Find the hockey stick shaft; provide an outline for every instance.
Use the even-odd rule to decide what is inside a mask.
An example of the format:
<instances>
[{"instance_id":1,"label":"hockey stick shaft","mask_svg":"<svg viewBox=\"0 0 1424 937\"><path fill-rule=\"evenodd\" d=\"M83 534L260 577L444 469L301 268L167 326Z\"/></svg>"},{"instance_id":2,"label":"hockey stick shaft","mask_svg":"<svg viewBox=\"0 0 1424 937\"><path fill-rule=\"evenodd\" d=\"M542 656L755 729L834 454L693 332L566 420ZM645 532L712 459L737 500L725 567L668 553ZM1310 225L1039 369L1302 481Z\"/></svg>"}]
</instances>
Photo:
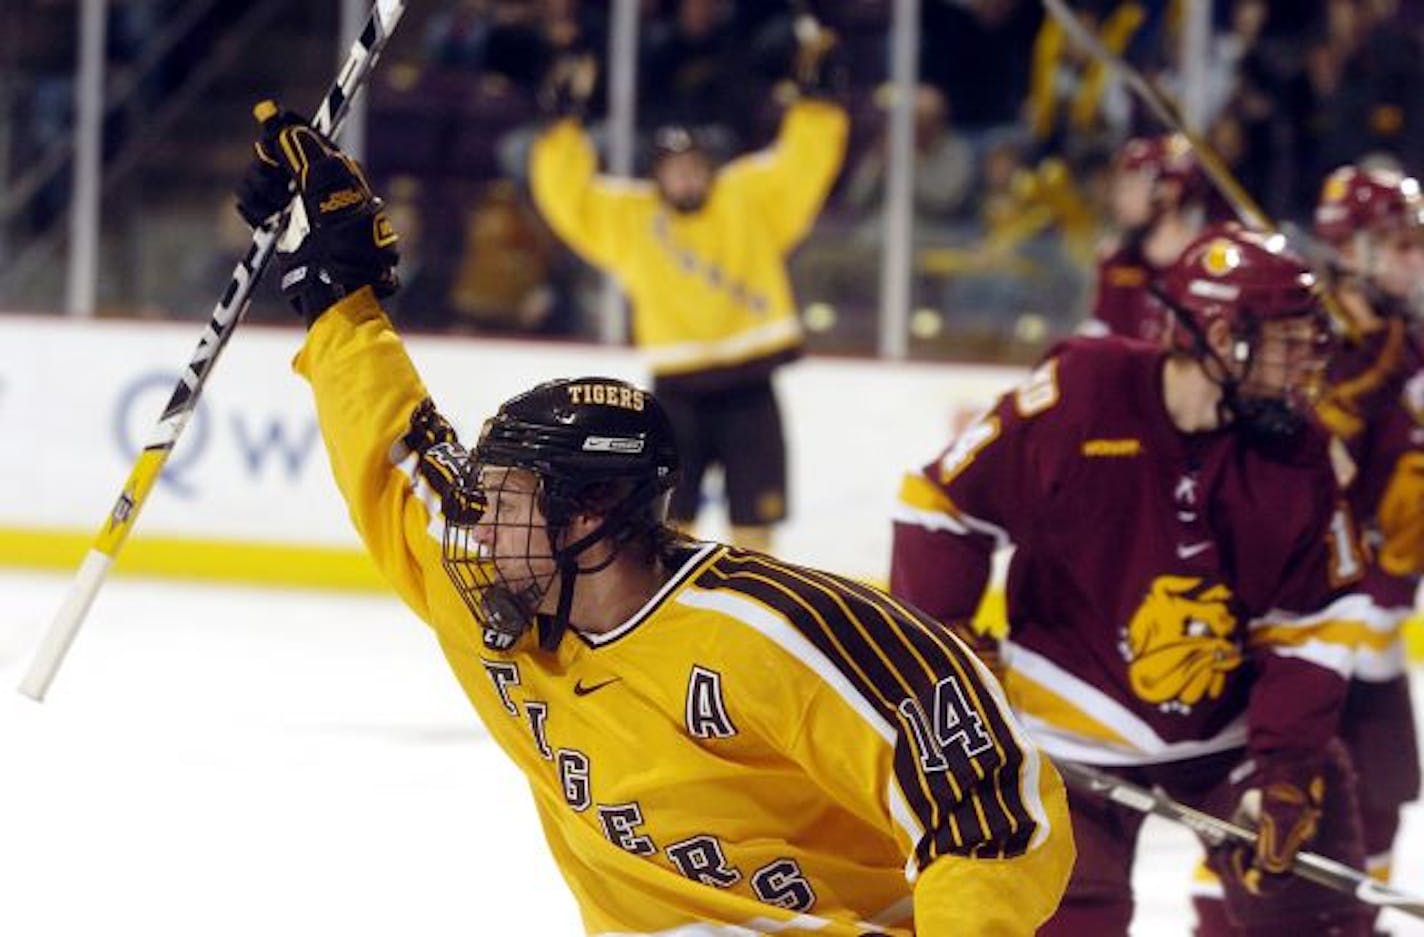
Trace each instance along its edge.
<instances>
[{"instance_id":1,"label":"hockey stick shaft","mask_svg":"<svg viewBox=\"0 0 1424 937\"><path fill-rule=\"evenodd\" d=\"M1062 0L1043 0L1045 8L1070 38L1086 52L1109 67L1125 81L1164 126L1183 135L1191 145L1203 170L1243 223L1252 228L1268 232L1276 230L1276 226L1259 205L1236 179L1227 166L1207 143L1187 126L1177 105L1140 72L1106 47L1077 17Z\"/></svg>"},{"instance_id":2,"label":"hockey stick shaft","mask_svg":"<svg viewBox=\"0 0 1424 937\"><path fill-rule=\"evenodd\" d=\"M1267 233L1281 233L1281 229L1239 182L1213 148L1187 125L1176 102L1135 68L1105 46L1077 17L1062 0L1042 0L1047 11L1069 37L1087 53L1110 68L1122 78L1166 128L1183 136L1191 147L1202 170L1242 223L1250 228ZM1320 298L1323 306L1342 333L1351 340L1357 338L1357 329L1329 291L1321 291Z\"/></svg>"},{"instance_id":3,"label":"hockey stick shaft","mask_svg":"<svg viewBox=\"0 0 1424 937\"><path fill-rule=\"evenodd\" d=\"M1069 784L1083 791L1117 803L1144 814L1154 814L1187 827L1211 847L1233 844L1255 846L1258 835L1253 831L1180 803L1159 791L1149 790L1097 769L1076 763L1060 761L1055 763L1060 773ZM1383 908L1392 908L1415 917L1424 918L1424 897L1415 896L1378 881L1362 871L1316 853L1301 851L1293 858L1291 872L1297 876L1333 890L1347 894L1366 904Z\"/></svg>"},{"instance_id":4,"label":"hockey stick shaft","mask_svg":"<svg viewBox=\"0 0 1424 937\"><path fill-rule=\"evenodd\" d=\"M42 701L162 470L194 410L210 373L246 311L253 287L266 270L281 226L280 222L255 230L248 252L238 264L158 422L134 464L120 494L80 566L66 596L44 636L19 689L24 695ZM312 123L317 130L330 136L341 126L352 99L364 85L405 9L406 0L376 0L364 28L354 41L334 82L328 89Z\"/></svg>"}]
</instances>

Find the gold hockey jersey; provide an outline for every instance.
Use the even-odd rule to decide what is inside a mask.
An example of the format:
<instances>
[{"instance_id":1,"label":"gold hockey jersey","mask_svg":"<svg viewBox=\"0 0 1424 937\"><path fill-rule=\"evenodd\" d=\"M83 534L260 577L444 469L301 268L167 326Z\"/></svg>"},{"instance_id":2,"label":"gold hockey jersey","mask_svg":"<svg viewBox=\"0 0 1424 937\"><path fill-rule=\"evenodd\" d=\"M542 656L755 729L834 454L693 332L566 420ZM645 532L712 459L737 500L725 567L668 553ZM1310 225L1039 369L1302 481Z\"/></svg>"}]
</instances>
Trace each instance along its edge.
<instances>
[{"instance_id":1,"label":"gold hockey jersey","mask_svg":"<svg viewBox=\"0 0 1424 937\"><path fill-rule=\"evenodd\" d=\"M453 672L493 737L527 776L548 842L592 934L1030 934L1058 903L1074 857L1062 782L1012 719L1000 690L974 658L939 626L868 586L709 542L688 549L670 579L636 615L607 635L566 634L554 652L540 650L532 633L505 653L489 650L441 566L440 472L425 471L410 420L427 395L395 333L368 289L329 309L314 325L295 366L312 384L331 465L356 527L377 564L412 610L431 625Z\"/></svg>"},{"instance_id":2,"label":"gold hockey jersey","mask_svg":"<svg viewBox=\"0 0 1424 937\"><path fill-rule=\"evenodd\" d=\"M700 211L685 215L667 210L651 183L596 176L597 156L585 132L571 119L553 125L536 143L531 159L531 188L538 207L558 235L588 261L616 275L632 299L634 339L658 378L691 381L691 375L752 368L766 359L779 359L798 352L803 340L785 267L785 256L810 230L843 160L848 123L844 110L829 102L803 101L790 106L772 148L732 161L717 174L707 203Z\"/></svg>"}]
</instances>

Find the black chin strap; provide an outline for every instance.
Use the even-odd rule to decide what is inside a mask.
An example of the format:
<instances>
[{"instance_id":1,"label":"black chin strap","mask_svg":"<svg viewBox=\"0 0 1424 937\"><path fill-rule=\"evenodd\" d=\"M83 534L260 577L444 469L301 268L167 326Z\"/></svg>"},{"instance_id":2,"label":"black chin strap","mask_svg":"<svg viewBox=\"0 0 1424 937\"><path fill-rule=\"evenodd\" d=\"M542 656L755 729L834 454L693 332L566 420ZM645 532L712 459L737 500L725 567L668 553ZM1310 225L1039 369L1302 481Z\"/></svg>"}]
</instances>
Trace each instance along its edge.
<instances>
[{"instance_id":1,"label":"black chin strap","mask_svg":"<svg viewBox=\"0 0 1424 937\"><path fill-rule=\"evenodd\" d=\"M1216 405L1219 424L1224 427L1237 422L1252 431L1256 428L1250 426L1255 408L1247 404L1240 393L1241 379L1233 376L1232 368L1210 345L1204 332L1189 313L1173 301L1155 284L1150 284L1149 290L1172 314L1177 323L1190 335L1198 356L1205 366L1207 361L1214 363L1219 374L1212 375L1213 368L1203 367L1205 375L1221 389L1221 395ZM1249 355L1244 367L1249 371L1251 363ZM1232 342L1244 340L1233 333Z\"/></svg>"},{"instance_id":2,"label":"black chin strap","mask_svg":"<svg viewBox=\"0 0 1424 937\"><path fill-rule=\"evenodd\" d=\"M638 486L614 506L597 528L557 552L555 557L561 591L553 618L539 617L540 646L545 650L554 650L568 627L576 580L579 575L596 573L608 567L615 561L630 538L617 535L632 529L622 523L655 490L655 482L647 481ZM605 559L593 566L581 567L577 558L597 543L613 537L613 548Z\"/></svg>"},{"instance_id":3,"label":"black chin strap","mask_svg":"<svg viewBox=\"0 0 1424 937\"><path fill-rule=\"evenodd\" d=\"M572 558L567 561L560 560L558 566L558 575L560 586L560 593L555 613L552 617L538 616L539 647L547 652L556 650L568 625L573 597L574 586L579 570Z\"/></svg>"}]
</instances>

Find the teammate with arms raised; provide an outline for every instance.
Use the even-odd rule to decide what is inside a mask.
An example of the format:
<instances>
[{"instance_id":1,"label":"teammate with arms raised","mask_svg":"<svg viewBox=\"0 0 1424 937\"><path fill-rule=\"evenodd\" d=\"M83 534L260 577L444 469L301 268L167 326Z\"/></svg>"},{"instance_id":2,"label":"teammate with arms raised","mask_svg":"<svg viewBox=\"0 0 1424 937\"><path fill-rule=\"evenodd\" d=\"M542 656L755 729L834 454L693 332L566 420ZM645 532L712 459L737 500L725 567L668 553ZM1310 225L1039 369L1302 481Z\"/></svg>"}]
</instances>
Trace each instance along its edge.
<instances>
[{"instance_id":1,"label":"teammate with arms raised","mask_svg":"<svg viewBox=\"0 0 1424 937\"><path fill-rule=\"evenodd\" d=\"M733 543L759 549L769 549L772 529L786 514L787 494L784 429L771 378L775 369L801 355L804 341L786 269L786 256L809 232L841 166L848 129L847 112L832 99L829 31L816 29L802 43L796 72L802 96L786 110L774 146L717 169L693 128L671 126L655 133L651 183L599 177L595 148L577 120L591 80L577 81L577 69L555 70L550 97L558 117L535 142L529 177L535 202L555 232L588 262L614 274L632 299L632 336L654 375L654 389L672 419L685 459L684 478L671 503L672 519L687 526L698 516L703 472L714 464L723 467Z\"/></svg>"},{"instance_id":2,"label":"teammate with arms raised","mask_svg":"<svg viewBox=\"0 0 1424 937\"><path fill-rule=\"evenodd\" d=\"M1118 243L1099 258L1093 316L1083 327L1084 334L1113 334L1161 345L1166 339L1172 317L1153 292L1162 274L1204 227L1208 183L1185 138L1177 133L1155 137L1133 138L1123 145L1114 163L1111 196L1112 216L1121 233Z\"/></svg>"},{"instance_id":3,"label":"teammate with arms raised","mask_svg":"<svg viewBox=\"0 0 1424 937\"><path fill-rule=\"evenodd\" d=\"M1412 609L1424 563L1424 361L1419 352L1414 318L1424 312L1424 201L1417 181L1394 172L1347 166L1333 172L1324 183L1315 218L1315 234L1332 247L1331 287L1358 338L1338 349L1329 370L1329 389L1319 409L1323 421L1347 446L1359 470L1349 496L1372 554L1361 589L1373 604L1342 720L1342 734L1359 769L1368 872L1388 881L1401 806L1418 796L1420 785L1419 755L1401 628Z\"/></svg>"},{"instance_id":4,"label":"teammate with arms raised","mask_svg":"<svg viewBox=\"0 0 1424 937\"><path fill-rule=\"evenodd\" d=\"M393 235L357 168L295 118L270 119L241 196L246 218L267 219L284 203L289 179L296 182L313 226L294 251L278 255L285 290L310 323L296 369L310 381L334 474L367 550L407 604L431 626L454 673L491 734L528 778L548 842L592 934L1029 934L1052 912L1068 879L1073 853L1065 795L1056 772L1027 739L987 670L943 627L874 589L757 553L682 539L664 524L667 496L677 479L678 455L669 421L654 396L620 381L602 378L549 381L504 403L468 453L434 406L376 298L395 286Z\"/></svg>"},{"instance_id":5,"label":"teammate with arms raised","mask_svg":"<svg viewBox=\"0 0 1424 937\"><path fill-rule=\"evenodd\" d=\"M1335 735L1352 659L1357 599L1345 591L1364 568L1321 432L1307 421L1309 389L1323 367L1325 326L1312 277L1303 263L1270 239L1227 225L1206 230L1163 275L1162 299L1176 314L1170 350L1121 339L1075 339L1056 348L1023 386L1005 396L936 461L907 477L895 530L891 591L943 621L965 626L978 607L996 547L1015 546L1006 582L1010 632L1001 649L1010 701L1049 756L1107 768L1195 807L1259 826L1259 851L1216 855L1232 917L1247 933L1364 932L1364 920L1348 898L1282 874L1303 844L1358 866L1362 856L1351 771ZM1079 858L1063 904L1043 934L1126 934L1134 907L1130 879L1141 814L1069 790ZM1226 932L1220 920L1203 922L1202 933Z\"/></svg>"}]
</instances>

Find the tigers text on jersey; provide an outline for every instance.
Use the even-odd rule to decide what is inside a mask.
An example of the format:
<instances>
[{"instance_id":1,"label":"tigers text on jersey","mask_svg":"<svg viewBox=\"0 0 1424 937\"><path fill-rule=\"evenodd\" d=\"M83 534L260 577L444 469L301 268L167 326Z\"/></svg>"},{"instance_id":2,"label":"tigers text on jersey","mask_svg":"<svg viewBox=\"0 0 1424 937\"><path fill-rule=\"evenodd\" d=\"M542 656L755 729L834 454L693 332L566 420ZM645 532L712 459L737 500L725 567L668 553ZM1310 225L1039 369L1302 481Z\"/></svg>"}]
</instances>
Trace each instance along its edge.
<instances>
[{"instance_id":1,"label":"tigers text on jersey","mask_svg":"<svg viewBox=\"0 0 1424 937\"><path fill-rule=\"evenodd\" d=\"M1406 662L1402 626L1412 610L1420 572L1424 570L1424 361L1408 332L1408 321L1402 313L1385 318L1384 327L1334 354L1328 374L1328 389L1317 409L1322 422L1344 442L1355 465L1355 477L1348 490L1350 503L1372 549L1370 568L1360 588L1375 605L1369 622L1378 639L1360 650L1356 677L1371 681L1393 680L1404 674Z\"/></svg>"},{"instance_id":2,"label":"tigers text on jersey","mask_svg":"<svg viewBox=\"0 0 1424 937\"><path fill-rule=\"evenodd\" d=\"M1031 732L1049 754L1097 764L1140 764L1181 759L1246 744L1258 749L1314 748L1331 737L1362 624L1361 597L1342 591L1364 571L1350 516L1338 493L1322 434L1310 429L1286 452L1265 453L1229 431L1182 435L1169 419L1163 394L1164 352L1122 338L1076 339L1057 348L1022 387L1006 395L936 461L906 478L896 527L891 590L944 621L971 618L982 593L995 546L1015 545L1007 581L1009 694Z\"/></svg>"},{"instance_id":3,"label":"tigers text on jersey","mask_svg":"<svg viewBox=\"0 0 1424 937\"><path fill-rule=\"evenodd\" d=\"M334 473L370 555L407 603L431 625L457 679L493 736L527 776L549 844L592 934L913 934L1030 933L1055 907L1072 863L1071 831L1059 777L1014 721L1000 690L969 652L938 625L870 587L720 545L699 544L684 551L663 588L623 626L599 637L567 633L554 651L540 650L532 632L507 651L489 650L441 565L441 494L452 475L437 456L451 431L437 419L398 339L367 290L329 309L315 324L296 366L311 382Z\"/></svg>"},{"instance_id":4,"label":"tigers text on jersey","mask_svg":"<svg viewBox=\"0 0 1424 937\"><path fill-rule=\"evenodd\" d=\"M613 273L632 297L634 339L661 384L695 391L763 377L772 365L798 355L803 339L785 265L786 256L810 230L843 160L848 123L845 111L833 103L807 100L791 105L772 148L739 158L717 172L706 206L686 215L667 209L652 184L596 176L597 156L588 137L574 121L560 121L538 139L531 158L531 189L536 202L553 229L589 262Z\"/></svg>"}]
</instances>

